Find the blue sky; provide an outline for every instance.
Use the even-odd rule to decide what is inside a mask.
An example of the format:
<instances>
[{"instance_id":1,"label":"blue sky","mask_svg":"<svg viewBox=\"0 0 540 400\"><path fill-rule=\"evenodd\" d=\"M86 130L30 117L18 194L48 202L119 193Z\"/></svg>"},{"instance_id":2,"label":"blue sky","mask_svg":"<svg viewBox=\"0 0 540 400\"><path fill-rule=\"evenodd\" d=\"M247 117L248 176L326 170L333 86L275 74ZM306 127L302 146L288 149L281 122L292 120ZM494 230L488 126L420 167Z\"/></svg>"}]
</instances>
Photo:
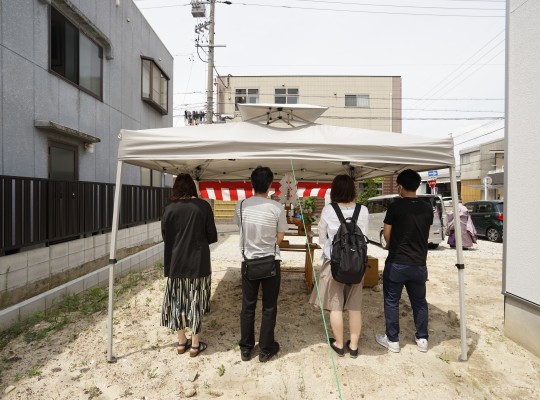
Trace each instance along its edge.
<instances>
[{"instance_id":1,"label":"blue sky","mask_svg":"<svg viewBox=\"0 0 540 400\"><path fill-rule=\"evenodd\" d=\"M231 0L233 4L216 3L215 44L227 46L215 48L215 66L220 75L398 75L402 77L403 101L403 132L432 136L456 135L472 130L465 138L476 135L474 127L481 127L477 134L488 132L495 118L504 117L505 0L406 0L339 1L335 0ZM197 36L203 44L208 36L195 34L195 26L205 20L192 17L190 0L135 0L136 4L175 58L174 79L174 101L175 125L183 125L183 110L204 110L206 98L207 66L204 50L194 47ZM486 140L494 139L487 134Z\"/></svg>"}]
</instances>

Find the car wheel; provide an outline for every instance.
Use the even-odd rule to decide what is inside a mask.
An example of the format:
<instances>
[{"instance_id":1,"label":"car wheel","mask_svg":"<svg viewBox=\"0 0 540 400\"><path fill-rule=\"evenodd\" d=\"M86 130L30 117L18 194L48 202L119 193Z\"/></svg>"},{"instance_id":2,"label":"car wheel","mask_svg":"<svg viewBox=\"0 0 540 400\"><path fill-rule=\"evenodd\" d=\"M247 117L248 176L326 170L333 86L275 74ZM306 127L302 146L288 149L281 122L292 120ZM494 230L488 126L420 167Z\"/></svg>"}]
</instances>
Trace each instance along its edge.
<instances>
[{"instance_id":1,"label":"car wheel","mask_svg":"<svg viewBox=\"0 0 540 400\"><path fill-rule=\"evenodd\" d=\"M437 249L439 246L439 244L435 243L428 243L428 249Z\"/></svg>"},{"instance_id":2,"label":"car wheel","mask_svg":"<svg viewBox=\"0 0 540 400\"><path fill-rule=\"evenodd\" d=\"M502 241L502 237L498 230L496 228L490 227L486 232L486 236L489 241L494 242L500 242Z\"/></svg>"},{"instance_id":3,"label":"car wheel","mask_svg":"<svg viewBox=\"0 0 540 400\"><path fill-rule=\"evenodd\" d=\"M383 249L387 249L387 243L384 237L384 235L381 231L380 236L380 244Z\"/></svg>"}]
</instances>

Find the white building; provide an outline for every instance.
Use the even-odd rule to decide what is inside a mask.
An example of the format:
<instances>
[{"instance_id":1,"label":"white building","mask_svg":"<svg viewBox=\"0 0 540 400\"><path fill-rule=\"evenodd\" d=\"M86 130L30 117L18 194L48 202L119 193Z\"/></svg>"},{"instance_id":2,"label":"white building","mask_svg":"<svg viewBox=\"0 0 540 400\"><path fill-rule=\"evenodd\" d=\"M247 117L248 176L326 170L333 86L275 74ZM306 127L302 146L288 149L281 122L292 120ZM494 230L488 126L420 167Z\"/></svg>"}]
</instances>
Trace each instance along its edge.
<instances>
[{"instance_id":1,"label":"white building","mask_svg":"<svg viewBox=\"0 0 540 400\"><path fill-rule=\"evenodd\" d=\"M503 293L505 298L504 321L505 334L540 357L540 269L539 265L540 249L536 242L539 218L536 211L540 197L540 186L535 176L540 167L538 152L540 145L540 136L537 129L540 124L540 78L540 24L540 1L535 1L507 0L506 67L507 92L506 97L506 145L504 230L505 234L503 268Z\"/></svg>"}]
</instances>

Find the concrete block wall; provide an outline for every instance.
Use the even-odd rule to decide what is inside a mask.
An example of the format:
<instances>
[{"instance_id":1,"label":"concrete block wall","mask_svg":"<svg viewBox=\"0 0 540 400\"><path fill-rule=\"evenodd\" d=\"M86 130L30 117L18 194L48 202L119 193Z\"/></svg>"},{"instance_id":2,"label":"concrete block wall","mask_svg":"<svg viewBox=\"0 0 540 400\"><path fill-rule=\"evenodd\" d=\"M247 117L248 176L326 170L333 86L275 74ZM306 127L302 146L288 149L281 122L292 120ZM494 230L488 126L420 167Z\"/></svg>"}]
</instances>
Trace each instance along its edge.
<instances>
[{"instance_id":1,"label":"concrete block wall","mask_svg":"<svg viewBox=\"0 0 540 400\"><path fill-rule=\"evenodd\" d=\"M52 277L57 274L82 265L108 255L109 251L111 234L107 233L100 235L84 238L16 254L0 257L0 293L9 295L9 291L18 288ZM146 243L156 243L161 241L161 221L119 230L118 234L117 249L134 247Z\"/></svg>"},{"instance_id":2,"label":"concrete block wall","mask_svg":"<svg viewBox=\"0 0 540 400\"><path fill-rule=\"evenodd\" d=\"M108 286L109 282L109 265L100 269L50 290L34 297L0 311L0 331L7 329L14 324L29 317L37 312L46 311L50 309L61 300L64 295L71 294L78 294L88 289L99 286L102 287ZM158 261L163 260L163 242L119 261L114 265L114 277L123 276L131 272L135 272L144 270L152 266Z\"/></svg>"}]
</instances>

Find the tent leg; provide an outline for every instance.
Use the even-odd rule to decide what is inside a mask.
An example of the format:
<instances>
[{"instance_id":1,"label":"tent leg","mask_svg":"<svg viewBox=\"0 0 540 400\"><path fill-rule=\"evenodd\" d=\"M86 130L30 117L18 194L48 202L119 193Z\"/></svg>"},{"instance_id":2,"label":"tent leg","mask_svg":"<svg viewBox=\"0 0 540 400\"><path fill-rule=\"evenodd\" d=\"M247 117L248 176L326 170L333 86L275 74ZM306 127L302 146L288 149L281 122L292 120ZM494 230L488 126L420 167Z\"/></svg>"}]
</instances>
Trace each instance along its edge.
<instances>
[{"instance_id":1,"label":"tent leg","mask_svg":"<svg viewBox=\"0 0 540 400\"><path fill-rule=\"evenodd\" d=\"M111 236L109 262L109 287L108 310L108 340L107 361L114 364L117 360L112 353L113 327L114 292L114 267L117 261L116 257L117 237L118 231L120 206L121 202L121 189L123 162L119 161L117 164L117 170L115 190L114 204Z\"/></svg>"},{"instance_id":2,"label":"tent leg","mask_svg":"<svg viewBox=\"0 0 540 400\"><path fill-rule=\"evenodd\" d=\"M460 313L460 325L461 347L461 353L458 360L467 361L467 341L465 305L464 286L464 269L463 254L461 229L454 229L456 241L456 249L457 261L456 266L458 270L459 299ZM451 188L453 209L454 215L454 220L459 222L459 204L456 173L454 167L450 167ZM456 223L455 221L455 226L460 226Z\"/></svg>"}]
</instances>

